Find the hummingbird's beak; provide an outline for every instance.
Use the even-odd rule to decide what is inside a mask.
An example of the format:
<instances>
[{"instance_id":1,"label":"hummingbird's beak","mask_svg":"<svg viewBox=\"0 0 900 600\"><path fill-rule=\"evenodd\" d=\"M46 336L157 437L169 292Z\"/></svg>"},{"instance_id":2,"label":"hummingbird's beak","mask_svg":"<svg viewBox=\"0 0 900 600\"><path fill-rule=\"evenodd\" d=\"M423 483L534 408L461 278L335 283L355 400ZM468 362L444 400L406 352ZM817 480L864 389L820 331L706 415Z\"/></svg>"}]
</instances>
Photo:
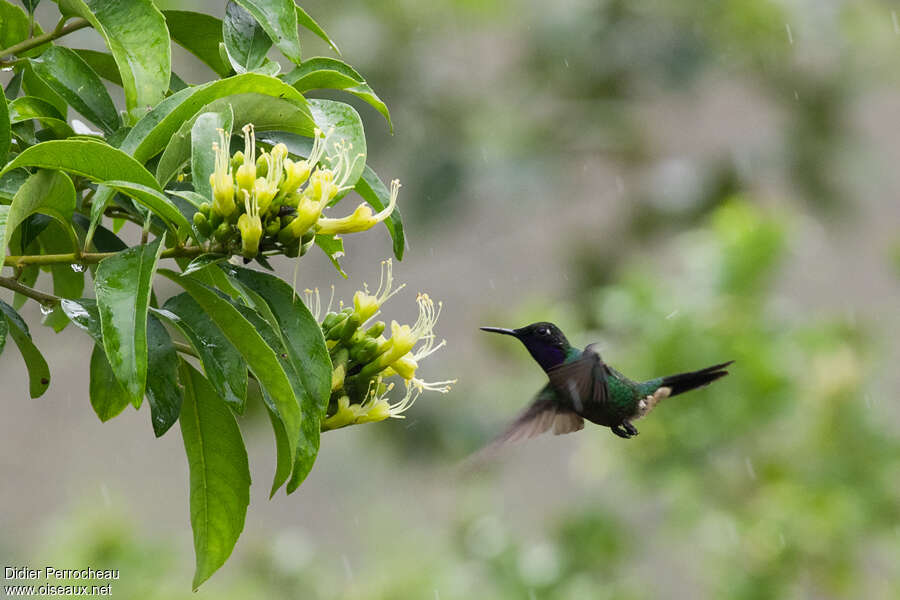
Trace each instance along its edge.
<instances>
[{"instance_id":1,"label":"hummingbird's beak","mask_svg":"<svg viewBox=\"0 0 900 600\"><path fill-rule=\"evenodd\" d=\"M516 330L503 328L493 327L481 327L480 329L484 331L497 333L501 334L510 335L515 337L519 336Z\"/></svg>"}]
</instances>

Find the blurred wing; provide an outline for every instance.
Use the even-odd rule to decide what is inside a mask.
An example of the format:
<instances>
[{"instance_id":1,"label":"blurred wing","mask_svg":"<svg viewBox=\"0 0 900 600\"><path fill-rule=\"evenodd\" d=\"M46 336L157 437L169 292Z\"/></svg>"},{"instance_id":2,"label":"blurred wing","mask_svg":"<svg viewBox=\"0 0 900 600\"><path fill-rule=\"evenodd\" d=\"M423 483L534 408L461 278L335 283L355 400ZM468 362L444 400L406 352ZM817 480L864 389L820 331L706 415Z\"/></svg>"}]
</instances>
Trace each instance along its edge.
<instances>
[{"instance_id":1,"label":"blurred wing","mask_svg":"<svg viewBox=\"0 0 900 600\"><path fill-rule=\"evenodd\" d=\"M486 464L487 460L493 457L498 449L506 443L532 438L545 432L552 428L555 436L580 430L585 426L583 418L570 410L559 406L559 401L552 387L549 383L539 393L535 399L505 430L486 446L465 460L460 466L460 473L470 473L476 471Z\"/></svg>"},{"instance_id":2,"label":"blurred wing","mask_svg":"<svg viewBox=\"0 0 900 600\"><path fill-rule=\"evenodd\" d=\"M583 419L570 410L560 407L556 394L552 387L549 385L544 387L533 402L511 423L509 427L492 442L491 446L536 437L552 428L555 435L568 433L582 429L584 425Z\"/></svg>"},{"instance_id":3,"label":"blurred wing","mask_svg":"<svg viewBox=\"0 0 900 600\"><path fill-rule=\"evenodd\" d=\"M576 360L562 364L547 371L552 386L557 394L569 401L576 412L583 413L585 404L589 403L595 406L600 406L606 403L607 399L606 368L599 354L594 349L593 344L586 347L581 356Z\"/></svg>"}]
</instances>

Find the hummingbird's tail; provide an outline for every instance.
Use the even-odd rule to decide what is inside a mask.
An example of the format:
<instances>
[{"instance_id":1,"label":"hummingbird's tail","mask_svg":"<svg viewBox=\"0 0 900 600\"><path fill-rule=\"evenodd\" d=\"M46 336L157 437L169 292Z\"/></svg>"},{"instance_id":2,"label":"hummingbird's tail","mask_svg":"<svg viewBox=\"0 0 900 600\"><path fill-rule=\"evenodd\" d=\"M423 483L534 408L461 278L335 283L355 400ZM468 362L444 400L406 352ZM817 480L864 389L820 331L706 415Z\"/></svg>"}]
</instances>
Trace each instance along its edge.
<instances>
[{"instance_id":1,"label":"hummingbird's tail","mask_svg":"<svg viewBox=\"0 0 900 600\"><path fill-rule=\"evenodd\" d=\"M673 396L698 388L705 386L714 381L728 374L728 371L724 369L735 361L729 361L724 363L719 364L695 371L682 373L665 377L662 378L661 387L667 387L671 389L669 396Z\"/></svg>"}]
</instances>

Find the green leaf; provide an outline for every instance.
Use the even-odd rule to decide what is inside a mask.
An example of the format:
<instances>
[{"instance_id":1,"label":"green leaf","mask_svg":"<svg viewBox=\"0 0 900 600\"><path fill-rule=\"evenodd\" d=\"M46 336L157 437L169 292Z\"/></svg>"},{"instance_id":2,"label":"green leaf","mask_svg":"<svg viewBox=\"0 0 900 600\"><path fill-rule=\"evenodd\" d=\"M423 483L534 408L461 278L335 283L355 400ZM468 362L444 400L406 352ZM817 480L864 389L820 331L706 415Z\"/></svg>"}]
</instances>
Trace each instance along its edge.
<instances>
[{"instance_id":1,"label":"green leaf","mask_svg":"<svg viewBox=\"0 0 900 600\"><path fill-rule=\"evenodd\" d=\"M78 300L64 299L60 302L60 307L66 315L76 326L85 331L99 344L102 344L102 335L99 311L95 299L83 298Z\"/></svg>"},{"instance_id":2,"label":"green leaf","mask_svg":"<svg viewBox=\"0 0 900 600\"><path fill-rule=\"evenodd\" d=\"M29 393L32 398L37 398L44 394L50 383L50 373L48 365L41 354L32 341L28 328L25 322L11 306L0 300L0 311L5 319L8 327L8 332L18 347L25 362L29 377Z\"/></svg>"},{"instance_id":3,"label":"green leaf","mask_svg":"<svg viewBox=\"0 0 900 600\"><path fill-rule=\"evenodd\" d=\"M113 371L135 407L139 407L145 391L148 358L147 345L147 314L152 286L152 281L162 249L161 238L152 243L131 248L101 261L95 273L95 293L100 316L104 347Z\"/></svg>"},{"instance_id":4,"label":"green leaf","mask_svg":"<svg viewBox=\"0 0 900 600\"><path fill-rule=\"evenodd\" d=\"M231 68L219 55L218 47L222 40L222 21L209 15L190 11L169 10L163 11L172 40L193 54L213 70L219 77L225 77L230 74Z\"/></svg>"},{"instance_id":5,"label":"green leaf","mask_svg":"<svg viewBox=\"0 0 900 600\"><path fill-rule=\"evenodd\" d=\"M224 111L204 113L197 117L191 130L191 166L192 180L195 191L212 200L212 192L210 184L210 177L215 169L215 152L212 145L218 142L219 137L218 130L224 130L226 143L230 142L232 132L233 116L232 106L228 105ZM225 152L230 154L229 149L225 148Z\"/></svg>"},{"instance_id":6,"label":"green leaf","mask_svg":"<svg viewBox=\"0 0 900 600\"><path fill-rule=\"evenodd\" d=\"M95 412L102 422L108 421L122 412L129 402L129 397L115 376L101 344L95 344L92 353L90 363L90 373L89 394L91 404Z\"/></svg>"},{"instance_id":7,"label":"green leaf","mask_svg":"<svg viewBox=\"0 0 900 600\"><path fill-rule=\"evenodd\" d=\"M148 365L150 376L147 381L146 395L150 405L152 426L156 437L162 436L178 419L183 399L182 389L178 384L178 359L176 351L168 332L156 316L150 314L147 321Z\"/></svg>"},{"instance_id":8,"label":"green leaf","mask_svg":"<svg viewBox=\"0 0 900 600\"><path fill-rule=\"evenodd\" d=\"M26 8L29 14L33 14L37 6L40 2L40 0L22 0L23 4Z\"/></svg>"},{"instance_id":9,"label":"green leaf","mask_svg":"<svg viewBox=\"0 0 900 600\"><path fill-rule=\"evenodd\" d=\"M224 264L223 269L243 285L257 293L267 303L277 322L277 327L285 344L290 358L306 392L303 399L302 442L299 447L293 475L288 489L289 493L295 490L310 471L319 446L320 421L325 417L331 390L332 365L321 328L307 308L289 285L276 276L261 272Z\"/></svg>"},{"instance_id":10,"label":"green leaf","mask_svg":"<svg viewBox=\"0 0 900 600\"><path fill-rule=\"evenodd\" d=\"M255 94L280 98L295 105L297 112L290 123L286 123L289 130L302 135L311 136L316 125L309 110L306 99L291 86L274 77L257 73L245 73L178 92L167 98L142 118L128 134L120 147L123 151L132 155L138 162L145 162L164 149L172 137L186 121L217 99L244 94Z\"/></svg>"},{"instance_id":11,"label":"green leaf","mask_svg":"<svg viewBox=\"0 0 900 600\"><path fill-rule=\"evenodd\" d=\"M378 176L370 167L366 166L362 176L356 183L355 191L377 211L383 210L390 202L390 192ZM405 248L405 239L401 215L399 210L396 206L390 216L384 221L393 241L393 250L397 260L402 260Z\"/></svg>"},{"instance_id":12,"label":"green leaf","mask_svg":"<svg viewBox=\"0 0 900 600\"><path fill-rule=\"evenodd\" d=\"M119 68L125 92L126 107L132 123L136 122L147 110L160 102L169 88L171 68L171 50L169 36L164 17L150 0L131 0L125 3L112 0L66 0L66 5L69 10L87 20L104 38Z\"/></svg>"},{"instance_id":13,"label":"green leaf","mask_svg":"<svg viewBox=\"0 0 900 600\"><path fill-rule=\"evenodd\" d=\"M164 194L153 188L127 181L107 180L104 185L130 197L137 202L150 210L165 221L178 227L190 228L190 223L174 203Z\"/></svg>"},{"instance_id":14,"label":"green leaf","mask_svg":"<svg viewBox=\"0 0 900 600\"><path fill-rule=\"evenodd\" d=\"M0 218L0 263L1 266L5 257L7 248L17 227L29 216L36 213L45 214L59 221L67 233L73 248L77 248L77 239L71 225L72 217L76 202L74 187L68 176L63 173L52 171L38 171L27 180L19 189L9 207L5 207L8 211L6 219ZM4 228L3 220L7 221Z\"/></svg>"},{"instance_id":15,"label":"green leaf","mask_svg":"<svg viewBox=\"0 0 900 600\"><path fill-rule=\"evenodd\" d=\"M287 426L280 432L276 430L276 476L270 493L270 497L280 488L284 471L290 467L296 473L292 481L295 486L288 491L293 491L307 475L313 464L318 453L319 445L319 427L317 418L308 418L311 401L296 367L291 358L279 331L253 309L237 302L232 302L233 306L250 322L263 338L270 348L274 349L280 363L303 410L300 435L295 455L290 453L290 448L280 449L281 441L277 438L284 432L286 444L290 443ZM264 401L269 411L273 411L278 415L278 402L263 388L262 393ZM288 466L282 464L287 457ZM289 460L290 456L295 456L294 460Z\"/></svg>"},{"instance_id":16,"label":"green leaf","mask_svg":"<svg viewBox=\"0 0 900 600\"><path fill-rule=\"evenodd\" d=\"M266 59L266 55L272 45L272 41L253 16L239 4L233 1L229 1L226 6L226 15L222 25L222 36L226 53L232 66L237 73L242 73L255 70L262 66Z\"/></svg>"},{"instance_id":17,"label":"green leaf","mask_svg":"<svg viewBox=\"0 0 900 600\"><path fill-rule=\"evenodd\" d=\"M325 156L331 156L337 153L337 147L341 144L348 144L350 148L350 155L351 161L361 156L354 164L347 179L348 185L354 185L361 175L365 167L367 148L362 120L356 110L350 105L336 101L321 99L310 99L309 104L312 115L321 130L330 133L325 144Z\"/></svg>"},{"instance_id":18,"label":"green leaf","mask_svg":"<svg viewBox=\"0 0 900 600\"><path fill-rule=\"evenodd\" d=\"M222 113L233 109L233 128L237 129L248 123L253 123L256 131L262 131L274 129L293 128L297 124L303 124L308 107L301 107L291 101L261 94L247 93L217 100L205 106L203 114L210 112ZM164 186L180 171L190 158L192 130L195 121L191 119L183 124L171 138L159 162L157 170L157 180Z\"/></svg>"},{"instance_id":19,"label":"green leaf","mask_svg":"<svg viewBox=\"0 0 900 600\"><path fill-rule=\"evenodd\" d=\"M36 119L44 128L48 129L58 138L64 138L76 135L71 127L63 120L56 107L43 99L33 96L22 96L9 103L9 119L12 124Z\"/></svg>"},{"instance_id":20,"label":"green leaf","mask_svg":"<svg viewBox=\"0 0 900 600\"><path fill-rule=\"evenodd\" d=\"M299 63L302 59L298 30L297 15L293 0L234 0L250 13L265 31L270 39L275 43L285 56L295 63Z\"/></svg>"},{"instance_id":21,"label":"green leaf","mask_svg":"<svg viewBox=\"0 0 900 600\"><path fill-rule=\"evenodd\" d=\"M65 121L67 114L68 106L64 99L57 94L49 85L34 72L30 62L23 65L22 69L23 75L22 84L26 94L32 96L38 97L56 107L57 111Z\"/></svg>"},{"instance_id":22,"label":"green leaf","mask_svg":"<svg viewBox=\"0 0 900 600\"><path fill-rule=\"evenodd\" d=\"M349 277L343 270L338 260L340 257L344 256L344 251L343 240L335 234L330 234L326 235L315 235L315 244L320 247L330 259L333 265L344 278Z\"/></svg>"},{"instance_id":23,"label":"green leaf","mask_svg":"<svg viewBox=\"0 0 900 600\"><path fill-rule=\"evenodd\" d=\"M265 399L264 404L272 426L276 444L276 470L270 490L269 498L271 499L275 494L288 480L291 476L295 460L290 451L287 434L277 412L270 407L270 399Z\"/></svg>"},{"instance_id":24,"label":"green leaf","mask_svg":"<svg viewBox=\"0 0 900 600\"><path fill-rule=\"evenodd\" d=\"M362 158L356 161L347 182L356 182L365 170L365 160L367 151L365 135L361 118L353 107L341 102L321 99L309 99L309 106L318 128L329 133L325 148L325 157L336 154L340 145L347 144L351 147L350 154L351 159L361 154ZM257 139L273 145L280 142L286 145L290 153L299 156L308 157L312 146L312 138L283 131L261 133ZM337 199L344 197L347 192L338 194Z\"/></svg>"},{"instance_id":25,"label":"green leaf","mask_svg":"<svg viewBox=\"0 0 900 600\"><path fill-rule=\"evenodd\" d=\"M312 32L324 41L340 56L341 52L336 44L321 27L304 9L298 5L295 6L297 15L298 24Z\"/></svg>"},{"instance_id":26,"label":"green leaf","mask_svg":"<svg viewBox=\"0 0 900 600\"><path fill-rule=\"evenodd\" d=\"M120 72L113 56L109 53L87 49L74 49L74 52L92 68L97 75L121 87L123 85Z\"/></svg>"},{"instance_id":27,"label":"green leaf","mask_svg":"<svg viewBox=\"0 0 900 600\"><path fill-rule=\"evenodd\" d=\"M72 268L71 264L64 263L50 265L52 277L54 295L63 298L79 298L83 294L85 273L84 269ZM38 238L43 254L57 254L72 251L72 241L66 233L66 228L55 222L50 222ZM66 327L69 321L62 309L57 306L43 320L43 324L52 327L57 333Z\"/></svg>"},{"instance_id":28,"label":"green leaf","mask_svg":"<svg viewBox=\"0 0 900 600\"><path fill-rule=\"evenodd\" d=\"M196 569L193 581L194 590L214 573L229 557L243 528L249 500L250 475L247 455L240 431L234 418L208 381L195 369L186 362L181 361L180 378L184 388L184 399L179 420L190 472L190 509L196 559Z\"/></svg>"},{"instance_id":29,"label":"green leaf","mask_svg":"<svg viewBox=\"0 0 900 600\"><path fill-rule=\"evenodd\" d=\"M53 46L40 56L30 60L34 71L40 77L71 106L90 121L100 127L106 134L110 134L122 126L117 110L104 85L95 71L73 50L59 46Z\"/></svg>"},{"instance_id":30,"label":"green leaf","mask_svg":"<svg viewBox=\"0 0 900 600\"><path fill-rule=\"evenodd\" d=\"M155 178L140 163L123 151L101 142L81 139L74 140L51 140L26 149L0 171L0 175L18 167L38 167L66 171L101 183L112 180L132 182L159 190Z\"/></svg>"},{"instance_id":31,"label":"green leaf","mask_svg":"<svg viewBox=\"0 0 900 600\"><path fill-rule=\"evenodd\" d=\"M240 353L191 296L185 292L168 299L161 310L152 310L153 314L165 319L179 329L198 353L205 372L221 397L238 413L242 414L245 408L248 382L247 365Z\"/></svg>"},{"instance_id":32,"label":"green leaf","mask_svg":"<svg viewBox=\"0 0 900 600\"><path fill-rule=\"evenodd\" d=\"M274 350L270 347L252 324L243 316L239 310L212 290L200 283L191 276L182 276L172 270L162 269L159 272L182 286L209 316L241 354L250 369L263 388L275 401L279 415L283 421L288 432L292 455L296 453L301 423L300 405L289 380Z\"/></svg>"},{"instance_id":33,"label":"green leaf","mask_svg":"<svg viewBox=\"0 0 900 600\"><path fill-rule=\"evenodd\" d=\"M225 255L210 253L209 253L198 256L190 262L183 272L184 275L192 274L211 265L220 263L228 260L229 256Z\"/></svg>"},{"instance_id":34,"label":"green leaf","mask_svg":"<svg viewBox=\"0 0 900 600\"><path fill-rule=\"evenodd\" d=\"M9 110L5 95L0 90L0 163L5 164L7 155L10 147L11 139L10 119Z\"/></svg>"},{"instance_id":35,"label":"green leaf","mask_svg":"<svg viewBox=\"0 0 900 600\"><path fill-rule=\"evenodd\" d=\"M360 74L349 65L342 61L327 57L315 57L303 62L293 70L281 77L288 83L294 86L298 91L303 92L315 89L332 89L343 90L356 96L369 104L382 114L389 124L390 130L393 134L393 126L387 106L377 95Z\"/></svg>"}]
</instances>

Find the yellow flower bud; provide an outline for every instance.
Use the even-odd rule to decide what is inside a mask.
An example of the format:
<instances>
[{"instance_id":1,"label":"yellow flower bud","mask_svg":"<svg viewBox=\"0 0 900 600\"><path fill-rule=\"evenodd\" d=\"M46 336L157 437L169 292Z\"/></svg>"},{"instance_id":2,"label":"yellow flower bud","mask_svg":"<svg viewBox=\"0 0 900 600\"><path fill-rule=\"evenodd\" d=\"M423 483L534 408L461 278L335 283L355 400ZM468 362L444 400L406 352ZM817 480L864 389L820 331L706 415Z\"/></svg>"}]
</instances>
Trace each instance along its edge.
<instances>
[{"instance_id":1,"label":"yellow flower bud","mask_svg":"<svg viewBox=\"0 0 900 600\"><path fill-rule=\"evenodd\" d=\"M240 188L249 192L253 190L257 179L256 172L255 134L252 124L247 124L243 128L245 142L244 159L243 164L239 166L235 177L237 184Z\"/></svg>"},{"instance_id":2,"label":"yellow flower bud","mask_svg":"<svg viewBox=\"0 0 900 600\"><path fill-rule=\"evenodd\" d=\"M251 215L246 213L241 215L238 219L237 225L241 233L242 243L242 253L245 258L253 258L258 254L259 244L263 231L261 220L258 214Z\"/></svg>"},{"instance_id":3,"label":"yellow flower bud","mask_svg":"<svg viewBox=\"0 0 900 600\"><path fill-rule=\"evenodd\" d=\"M235 211L234 192L234 184L228 154L228 143L223 129L218 129L219 137L218 143L214 142L213 147L215 154L215 164L214 171L210 176L209 180L213 195L213 210L227 218Z\"/></svg>"},{"instance_id":4,"label":"yellow flower bud","mask_svg":"<svg viewBox=\"0 0 900 600\"><path fill-rule=\"evenodd\" d=\"M365 412L356 418L356 423L362 424L364 423L377 422L382 421L392 416L391 405L386 399L374 400Z\"/></svg>"}]
</instances>

